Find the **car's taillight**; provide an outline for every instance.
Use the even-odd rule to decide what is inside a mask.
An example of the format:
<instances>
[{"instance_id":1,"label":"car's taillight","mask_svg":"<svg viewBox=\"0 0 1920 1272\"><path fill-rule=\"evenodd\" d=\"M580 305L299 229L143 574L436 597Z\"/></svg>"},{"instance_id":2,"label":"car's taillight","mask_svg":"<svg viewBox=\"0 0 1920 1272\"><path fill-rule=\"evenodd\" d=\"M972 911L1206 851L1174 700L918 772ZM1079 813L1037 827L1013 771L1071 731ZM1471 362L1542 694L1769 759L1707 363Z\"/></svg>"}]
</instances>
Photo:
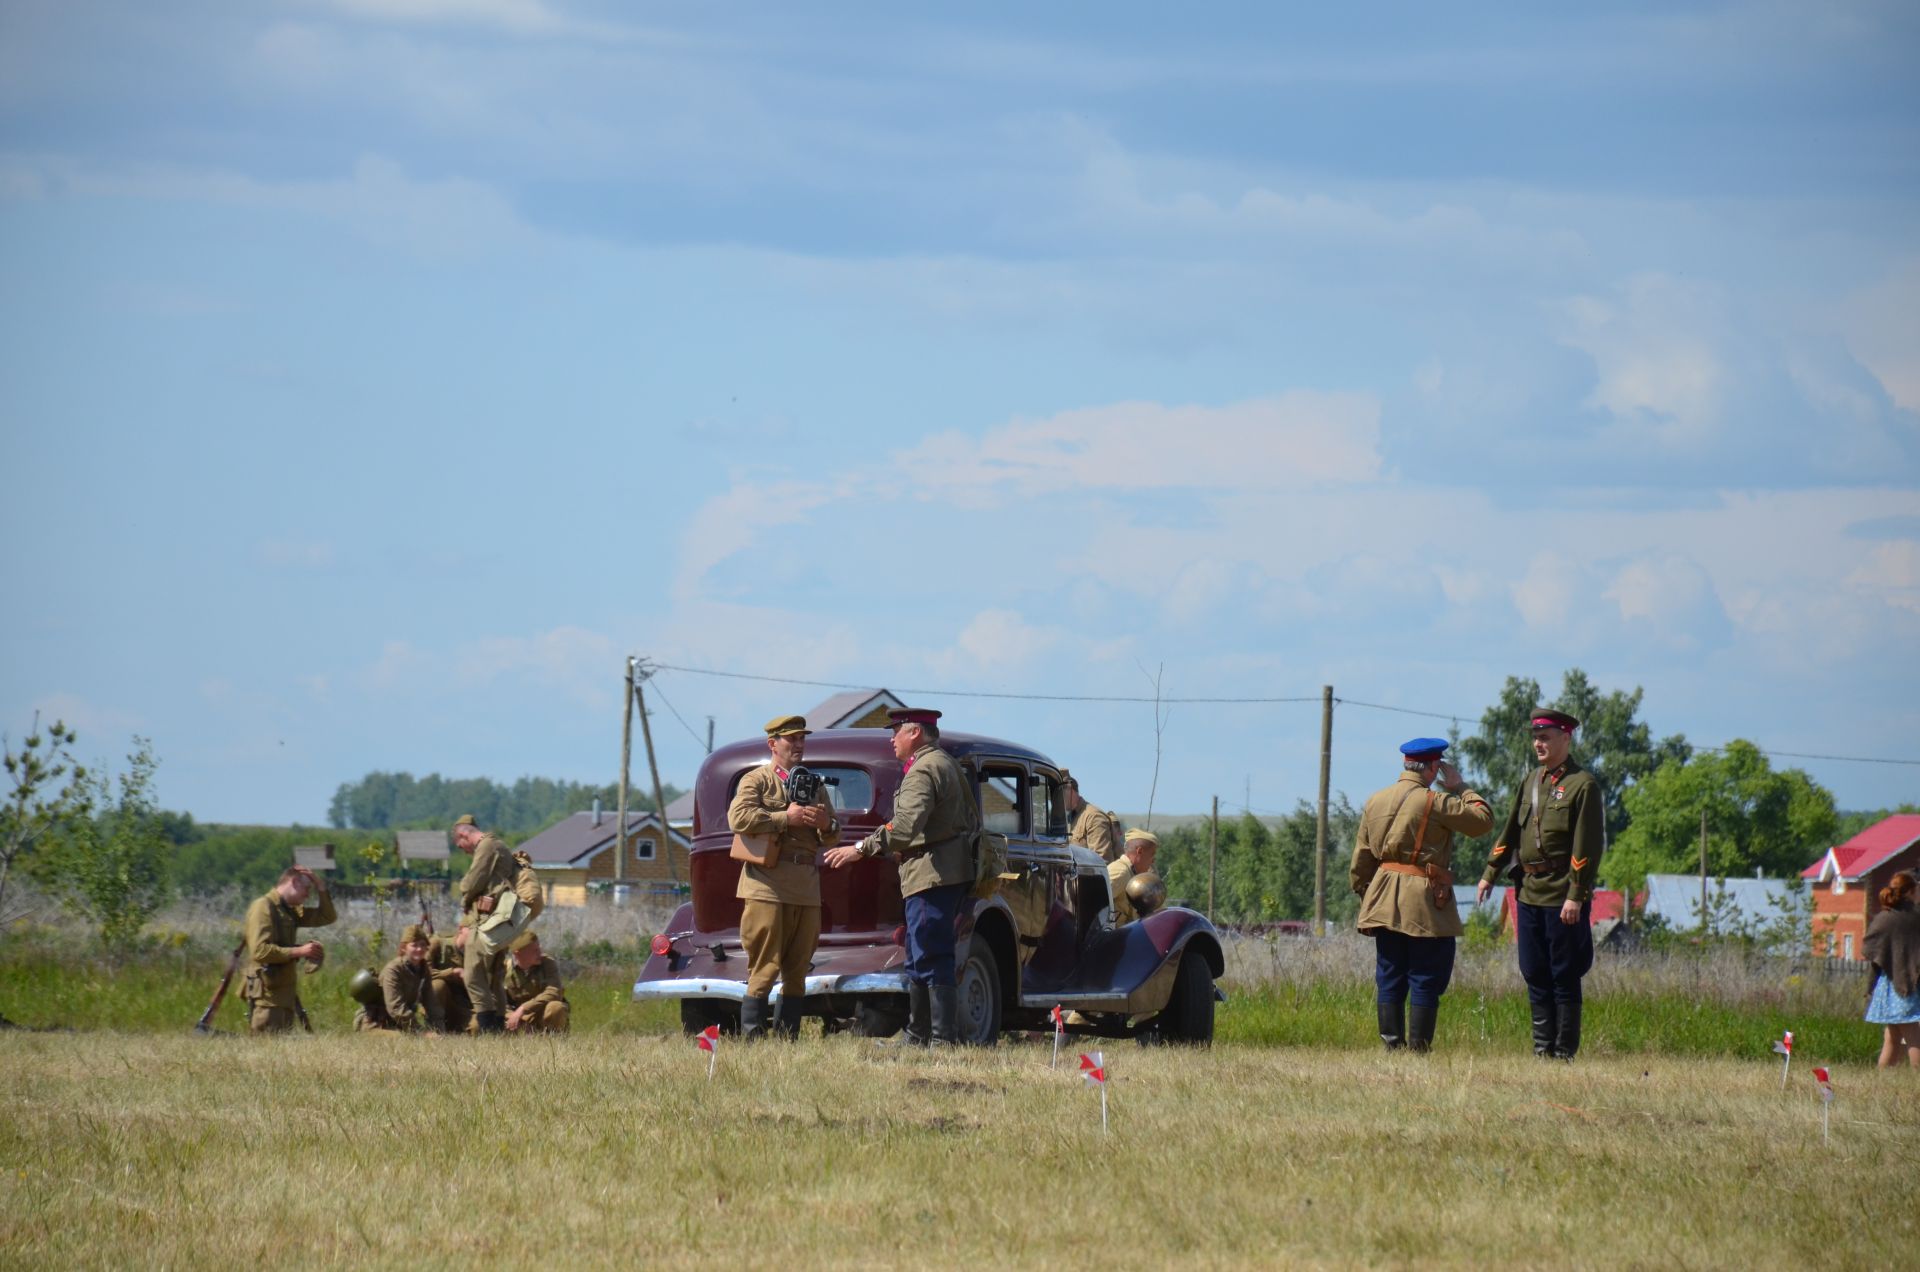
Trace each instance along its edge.
<instances>
[{"instance_id":1,"label":"car's taillight","mask_svg":"<svg viewBox=\"0 0 1920 1272\"><path fill-rule=\"evenodd\" d=\"M904 925L896 927L892 934L892 942L896 945L904 947L906 942L906 929Z\"/></svg>"},{"instance_id":2,"label":"car's taillight","mask_svg":"<svg viewBox=\"0 0 1920 1272\"><path fill-rule=\"evenodd\" d=\"M657 934L651 940L650 947L654 956L664 956L669 954L672 949L672 941L666 934Z\"/></svg>"}]
</instances>

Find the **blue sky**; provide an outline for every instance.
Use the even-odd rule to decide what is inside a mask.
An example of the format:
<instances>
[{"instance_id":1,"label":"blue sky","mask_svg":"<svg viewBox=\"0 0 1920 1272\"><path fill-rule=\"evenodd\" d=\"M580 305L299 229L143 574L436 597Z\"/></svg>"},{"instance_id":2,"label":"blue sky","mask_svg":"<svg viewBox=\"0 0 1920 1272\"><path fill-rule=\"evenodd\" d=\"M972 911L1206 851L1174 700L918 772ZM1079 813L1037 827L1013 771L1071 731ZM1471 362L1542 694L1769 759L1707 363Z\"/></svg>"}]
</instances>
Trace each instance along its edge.
<instances>
[{"instance_id":1,"label":"blue sky","mask_svg":"<svg viewBox=\"0 0 1920 1272\"><path fill-rule=\"evenodd\" d=\"M9 620L0 631L0 717L16 739L35 709L75 722L91 755L155 739L163 801L209 820L318 821L335 786L372 769L612 779L622 658L894 687L1101 695L1150 692L1145 666L1176 696L1318 696L1477 716L1509 673L1647 689L1644 719L1708 745L1741 735L1778 750L1920 759L1920 17L1906 4L1381 7L1355 14L1154 6L684 6L521 0L302 0L154 5L13 0L0 8L0 414ZM1290 807L1317 779L1317 706L1174 707L1165 731L1157 805ZM1155 766L1149 708L947 699L951 725L1018 737L1073 765L1098 803L1141 809ZM663 672L658 688L694 726L734 738L828 693ZM1390 778L1400 740L1446 723L1346 706L1336 716L1334 784L1358 797ZM1920 768L1805 761L1848 807L1920 798ZM688 782L703 747L662 713L662 774Z\"/></svg>"}]
</instances>

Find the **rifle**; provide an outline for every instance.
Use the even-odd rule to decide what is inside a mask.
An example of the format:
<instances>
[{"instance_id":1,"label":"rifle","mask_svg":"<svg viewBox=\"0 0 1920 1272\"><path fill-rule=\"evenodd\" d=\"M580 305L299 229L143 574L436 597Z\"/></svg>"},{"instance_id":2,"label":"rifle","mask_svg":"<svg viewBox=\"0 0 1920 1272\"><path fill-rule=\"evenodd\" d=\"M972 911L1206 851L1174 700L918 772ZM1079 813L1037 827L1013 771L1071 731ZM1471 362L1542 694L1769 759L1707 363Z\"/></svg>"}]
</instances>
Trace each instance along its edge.
<instances>
[{"instance_id":1,"label":"rifle","mask_svg":"<svg viewBox=\"0 0 1920 1272\"><path fill-rule=\"evenodd\" d=\"M421 916L420 923L426 935L430 938L435 935L434 926L431 917L429 907L424 897L420 897Z\"/></svg>"},{"instance_id":2,"label":"rifle","mask_svg":"<svg viewBox=\"0 0 1920 1272\"><path fill-rule=\"evenodd\" d=\"M247 944L244 938L235 946L220 982L209 1004L194 1028L196 1032L208 1033L212 1031L212 1021L230 986L230 982L239 965Z\"/></svg>"},{"instance_id":3,"label":"rifle","mask_svg":"<svg viewBox=\"0 0 1920 1272\"><path fill-rule=\"evenodd\" d=\"M313 1030L307 1013L301 1000L296 996L295 1009L300 1023L305 1033L312 1034Z\"/></svg>"}]
</instances>

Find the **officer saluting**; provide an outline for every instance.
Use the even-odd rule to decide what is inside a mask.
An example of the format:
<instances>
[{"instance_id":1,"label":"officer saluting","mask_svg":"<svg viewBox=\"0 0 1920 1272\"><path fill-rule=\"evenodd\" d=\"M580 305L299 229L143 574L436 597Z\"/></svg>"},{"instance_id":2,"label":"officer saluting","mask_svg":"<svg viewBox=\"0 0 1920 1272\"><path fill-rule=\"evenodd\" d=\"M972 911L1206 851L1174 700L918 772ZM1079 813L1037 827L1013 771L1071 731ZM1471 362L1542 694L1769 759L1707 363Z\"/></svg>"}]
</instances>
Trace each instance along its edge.
<instances>
[{"instance_id":1,"label":"officer saluting","mask_svg":"<svg viewBox=\"0 0 1920 1272\"><path fill-rule=\"evenodd\" d=\"M1376 939L1377 1029L1389 1052L1404 1045L1419 1053L1429 1050L1434 1036L1439 1002L1450 982L1455 960L1455 940L1464 930L1453 900L1451 866L1453 834L1482 835L1492 826L1492 813L1485 799L1467 787L1459 772L1443 758L1449 743L1439 738L1416 738L1402 745L1403 770L1395 784L1371 795L1364 806L1350 868L1350 887L1363 898L1357 930ZM1431 790L1437 778L1446 794Z\"/></svg>"},{"instance_id":2,"label":"officer saluting","mask_svg":"<svg viewBox=\"0 0 1920 1272\"><path fill-rule=\"evenodd\" d=\"M1569 756L1578 720L1565 712L1541 707L1532 714L1532 745L1539 764L1520 788L1477 890L1483 902L1503 869L1517 882L1516 933L1519 968L1529 990L1534 1054L1571 1060L1581 1044L1582 979L1594 961L1589 906L1605 844L1604 794L1594 777Z\"/></svg>"},{"instance_id":3,"label":"officer saluting","mask_svg":"<svg viewBox=\"0 0 1920 1272\"><path fill-rule=\"evenodd\" d=\"M906 770L895 797L891 821L858 843L834 849L825 854L825 865L836 868L860 858L886 853L898 857L901 890L904 900L910 1003L906 1040L910 1045L953 1045L958 1043L958 1003L955 956L957 920L969 900L974 879L972 838L979 825L979 808L973 785L957 762L937 745L939 710L901 708L890 712L894 754Z\"/></svg>"}]
</instances>

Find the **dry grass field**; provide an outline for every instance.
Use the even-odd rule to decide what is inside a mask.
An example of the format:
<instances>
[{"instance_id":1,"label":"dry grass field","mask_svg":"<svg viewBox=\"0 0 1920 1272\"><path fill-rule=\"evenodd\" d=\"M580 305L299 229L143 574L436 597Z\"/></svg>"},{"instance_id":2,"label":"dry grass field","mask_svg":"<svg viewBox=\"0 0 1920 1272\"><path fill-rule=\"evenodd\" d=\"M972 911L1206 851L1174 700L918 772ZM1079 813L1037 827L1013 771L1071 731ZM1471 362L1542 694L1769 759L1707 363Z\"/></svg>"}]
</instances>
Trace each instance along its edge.
<instances>
[{"instance_id":1,"label":"dry grass field","mask_svg":"<svg viewBox=\"0 0 1920 1272\"><path fill-rule=\"evenodd\" d=\"M702 1055L677 1035L469 1041L326 1035L270 1040L166 1034L0 1032L0 1263L8 1267L567 1266L571 1265L1024 1266L1387 1266L1912 1267L1920 1239L1912 1161L1920 1133L1920 1074L1840 1070L1831 1147L1822 1147L1814 1087L1798 1061L1787 1095L1767 1061L1605 1056L1568 1067L1471 1049L1423 1058L1350 1049L1220 1046L1207 1053L1110 1047L1112 1134L1100 1134L1097 1095L1034 1043L937 1059L900 1057L848 1036L745 1048L726 1042L710 1084Z\"/></svg>"}]
</instances>

